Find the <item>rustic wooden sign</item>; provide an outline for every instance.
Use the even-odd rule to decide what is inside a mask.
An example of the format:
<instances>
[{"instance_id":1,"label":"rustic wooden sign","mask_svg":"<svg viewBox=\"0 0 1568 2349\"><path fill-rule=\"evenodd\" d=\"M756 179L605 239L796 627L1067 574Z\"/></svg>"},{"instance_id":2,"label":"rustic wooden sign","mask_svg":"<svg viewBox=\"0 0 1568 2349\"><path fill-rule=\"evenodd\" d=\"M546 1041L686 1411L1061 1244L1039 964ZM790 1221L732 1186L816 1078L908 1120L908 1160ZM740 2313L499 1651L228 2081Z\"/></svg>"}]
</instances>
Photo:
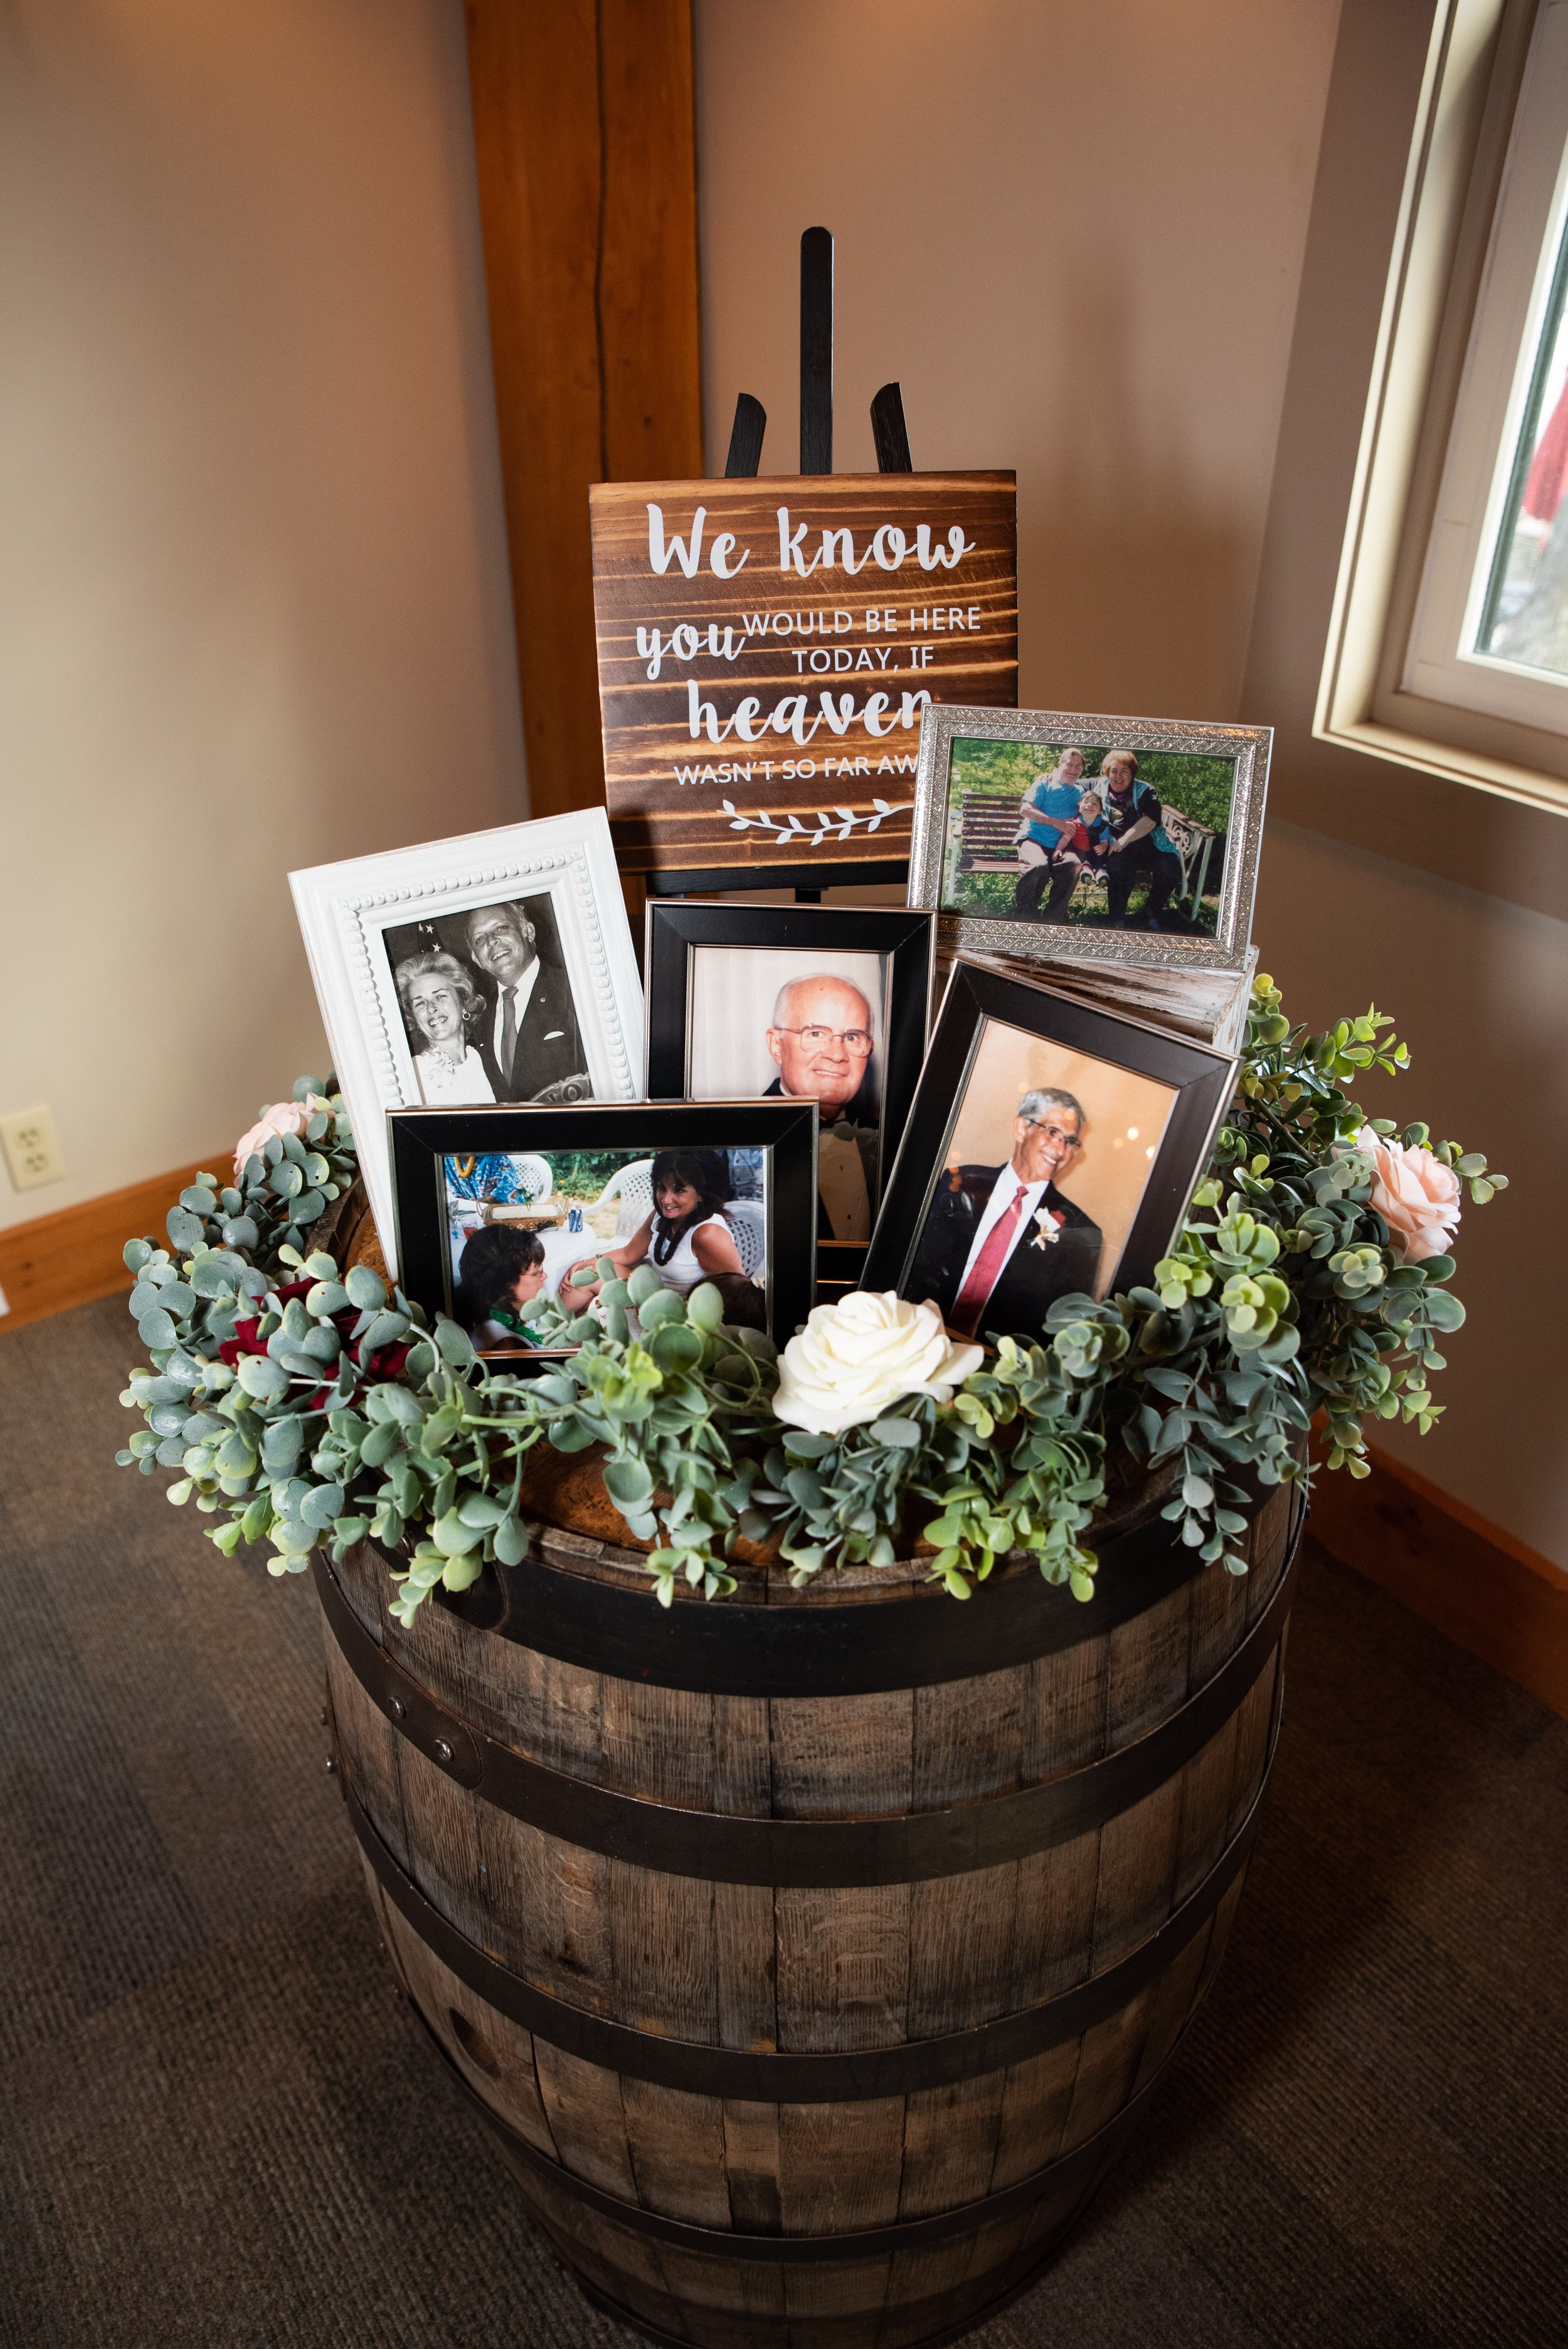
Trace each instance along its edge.
<instances>
[{"instance_id":1,"label":"rustic wooden sign","mask_svg":"<svg viewBox=\"0 0 1568 2349\"><path fill-rule=\"evenodd\" d=\"M840 865L908 856L921 711L930 701L1016 705L1016 530L1015 474L996 473L837 475L598 485L590 490L596 626L608 811L624 871Z\"/></svg>"}]
</instances>

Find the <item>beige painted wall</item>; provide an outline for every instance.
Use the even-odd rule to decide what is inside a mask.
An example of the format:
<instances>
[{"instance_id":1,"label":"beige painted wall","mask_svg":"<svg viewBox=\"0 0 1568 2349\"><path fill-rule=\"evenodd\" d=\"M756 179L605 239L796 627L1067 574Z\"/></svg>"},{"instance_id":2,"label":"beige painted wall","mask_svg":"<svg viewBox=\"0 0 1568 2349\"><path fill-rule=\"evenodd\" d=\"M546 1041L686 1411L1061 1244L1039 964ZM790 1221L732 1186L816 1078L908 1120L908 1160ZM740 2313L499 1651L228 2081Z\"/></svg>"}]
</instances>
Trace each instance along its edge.
<instances>
[{"instance_id":1,"label":"beige painted wall","mask_svg":"<svg viewBox=\"0 0 1568 2349\"><path fill-rule=\"evenodd\" d=\"M789 471L796 454L795 269L799 230L820 221L838 236L840 467L872 463L866 403L883 379L902 378L917 465L1016 465L1020 490L1021 699L1038 706L1250 719L1279 729L1255 936L1295 1013L1318 1025L1376 997L1411 1041L1416 1073L1364 1090L1377 1112L1426 1117L1512 1172L1514 1190L1463 1224L1459 1286L1472 1313L1440 1384L1448 1415L1429 1440L1382 1429L1378 1440L1523 1543L1565 1563L1562 1248L1540 1235L1563 1190L1568 938L1562 918L1568 826L1312 742L1311 714L1432 0L1351 0L1341 25L1337 0L697 0L709 462L720 464L737 390L756 392L771 414L765 465Z\"/></svg>"},{"instance_id":2,"label":"beige painted wall","mask_svg":"<svg viewBox=\"0 0 1568 2349\"><path fill-rule=\"evenodd\" d=\"M769 411L763 470L793 472L798 460L798 239L816 222L836 233L838 469L874 469L868 403L884 380L901 379L917 467L1016 466L1019 483L1022 698L1037 705L1158 715L1229 715L1240 689L1338 0L697 0L701 219L709 466L721 470L737 392L751 390Z\"/></svg>"},{"instance_id":3,"label":"beige painted wall","mask_svg":"<svg viewBox=\"0 0 1568 2349\"><path fill-rule=\"evenodd\" d=\"M1365 1098L1382 1115L1415 1117L1486 1154L1511 1175L1511 1189L1484 1211L1469 1211L1459 1237L1457 1288L1470 1311L1439 1386L1446 1414L1432 1437L1386 1427L1377 1439L1399 1458L1538 1553L1568 1566L1568 1448L1563 1440L1568 1255L1557 1239L1568 1136L1568 830L1564 819L1313 740L1312 719L1409 140L1432 21L1430 0L1359 0L1346 11L1326 116L1241 713L1276 726L1275 771L1255 933L1290 1004L1315 1025L1373 1000L1395 1014L1412 1051L1413 1074L1366 1085Z\"/></svg>"},{"instance_id":4,"label":"beige painted wall","mask_svg":"<svg viewBox=\"0 0 1568 2349\"><path fill-rule=\"evenodd\" d=\"M226 1141L325 1050L284 876L290 866L499 822L527 812L482 295L460 7L439 0L14 0L0 16L0 1112L49 1102L59 1125L69 1180L17 1195L0 1172L0 1224L21 1221L160 1172Z\"/></svg>"}]
</instances>

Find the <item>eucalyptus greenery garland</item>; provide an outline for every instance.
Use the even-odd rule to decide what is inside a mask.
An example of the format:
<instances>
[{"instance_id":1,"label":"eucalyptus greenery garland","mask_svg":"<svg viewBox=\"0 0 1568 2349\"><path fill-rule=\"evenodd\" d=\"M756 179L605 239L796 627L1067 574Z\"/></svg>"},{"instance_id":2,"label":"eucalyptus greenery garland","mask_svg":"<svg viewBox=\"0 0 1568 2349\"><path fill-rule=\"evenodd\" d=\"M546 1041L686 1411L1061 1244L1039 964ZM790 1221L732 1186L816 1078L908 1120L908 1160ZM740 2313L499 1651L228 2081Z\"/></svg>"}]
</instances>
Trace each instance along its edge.
<instances>
[{"instance_id":1,"label":"eucalyptus greenery garland","mask_svg":"<svg viewBox=\"0 0 1568 2349\"><path fill-rule=\"evenodd\" d=\"M130 1241L131 1305L151 1366L134 1369L121 1401L146 1417L119 1462L179 1470L167 1497L223 1519L210 1534L223 1554L264 1539L272 1573L300 1572L319 1545L337 1562L367 1536L400 1556L393 1610L407 1623L437 1583L454 1592L528 1553L526 1458L542 1441L561 1454L602 1445L604 1487L638 1541L663 1604L683 1579L709 1598L731 1593L734 1544L776 1537L798 1583L833 1566L889 1566L919 1531L933 1547L932 1576L964 1599L1004 1555L1032 1553L1047 1578L1089 1599L1098 1562L1087 1538L1106 1499L1108 1445L1171 1480L1164 1514L1202 1558L1241 1574L1247 1474L1264 1487L1305 1477L1306 1433L1321 1413L1330 1464L1364 1475L1367 1416L1432 1426L1439 1340L1463 1322L1446 1255L1405 1263L1372 1199L1373 1165L1354 1138L1369 1124L1345 1090L1366 1069L1403 1070L1408 1059L1376 1010L1315 1037L1288 1024L1271 980L1257 979L1238 1092L1180 1240L1150 1287L1107 1301L1059 1299L1038 1344L1011 1338L944 1402L911 1396L876 1422L827 1436L782 1425L770 1410L778 1375L773 1345L758 1332L726 1328L718 1291L705 1283L682 1300L645 1265L622 1282L603 1260L602 1314L563 1322L575 1353L531 1372L490 1366L453 1320L435 1322L363 1264L345 1270L308 1237L356 1171L348 1117L335 1094L251 1156L232 1185L202 1174L169 1213L166 1247ZM1399 1139L1450 1166L1479 1206L1505 1185L1485 1162L1411 1125ZM307 1104L319 1088L302 1078L294 1096Z\"/></svg>"}]
</instances>

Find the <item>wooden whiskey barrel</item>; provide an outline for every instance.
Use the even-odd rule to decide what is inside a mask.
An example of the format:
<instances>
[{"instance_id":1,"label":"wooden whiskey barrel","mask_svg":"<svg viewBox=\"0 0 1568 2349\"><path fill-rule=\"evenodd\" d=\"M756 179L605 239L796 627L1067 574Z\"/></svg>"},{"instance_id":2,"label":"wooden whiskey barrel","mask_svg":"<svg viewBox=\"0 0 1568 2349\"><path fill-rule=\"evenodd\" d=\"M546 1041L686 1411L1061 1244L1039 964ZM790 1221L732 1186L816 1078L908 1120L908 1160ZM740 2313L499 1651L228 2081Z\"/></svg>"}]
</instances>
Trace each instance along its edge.
<instances>
[{"instance_id":1,"label":"wooden whiskey barrel","mask_svg":"<svg viewBox=\"0 0 1568 2349\"><path fill-rule=\"evenodd\" d=\"M531 1557L398 1627L387 1615L387 1561L366 1544L335 1573L318 1556L335 1761L387 1948L405 1990L512 2164L528 2207L596 2302L657 2339L708 2349L896 2349L963 2333L1029 2282L1091 2197L1213 1976L1240 1891L1277 1722L1297 1516L1292 1495L1275 1491L1253 1517L1249 1576L1196 1568L1144 1487L1108 1528L1097 1596L1085 1606L1024 1567L1002 1571L963 1606L924 1582L925 1564L820 1578L797 1592L779 1568L748 1568L733 1599L659 1607L607 1504L597 1525L549 1491L532 1504L581 1527L541 1526Z\"/></svg>"}]
</instances>

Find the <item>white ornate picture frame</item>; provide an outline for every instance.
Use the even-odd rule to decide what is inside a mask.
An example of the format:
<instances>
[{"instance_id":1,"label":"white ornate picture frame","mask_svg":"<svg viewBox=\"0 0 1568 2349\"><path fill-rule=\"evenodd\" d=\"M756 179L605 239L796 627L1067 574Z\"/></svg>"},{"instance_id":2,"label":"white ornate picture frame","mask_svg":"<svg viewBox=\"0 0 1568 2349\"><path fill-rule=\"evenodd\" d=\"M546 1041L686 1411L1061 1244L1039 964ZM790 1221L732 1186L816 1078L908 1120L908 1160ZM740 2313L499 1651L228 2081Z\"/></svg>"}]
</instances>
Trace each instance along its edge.
<instances>
[{"instance_id":1,"label":"white ornate picture frame","mask_svg":"<svg viewBox=\"0 0 1568 2349\"><path fill-rule=\"evenodd\" d=\"M294 872L290 884L341 1092L350 1114L369 1202L388 1267L396 1273L396 1224L387 1121L389 1111L420 1105L420 1095L384 933L507 900L548 899L596 1101L626 1102L643 1098L643 995L606 812L594 808Z\"/></svg>"}]
</instances>

